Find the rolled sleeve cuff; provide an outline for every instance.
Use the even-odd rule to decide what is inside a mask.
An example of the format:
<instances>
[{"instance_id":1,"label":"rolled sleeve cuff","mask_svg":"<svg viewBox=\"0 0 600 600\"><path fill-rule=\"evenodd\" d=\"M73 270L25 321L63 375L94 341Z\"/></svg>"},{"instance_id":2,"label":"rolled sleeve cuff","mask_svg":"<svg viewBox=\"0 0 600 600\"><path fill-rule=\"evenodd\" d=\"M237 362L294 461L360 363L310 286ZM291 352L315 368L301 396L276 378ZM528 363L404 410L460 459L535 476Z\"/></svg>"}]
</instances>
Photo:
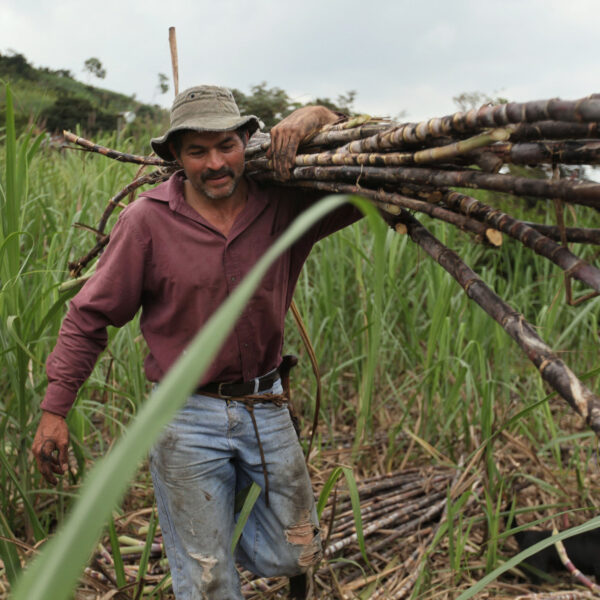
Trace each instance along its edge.
<instances>
[{"instance_id":1,"label":"rolled sleeve cuff","mask_svg":"<svg viewBox=\"0 0 600 600\"><path fill-rule=\"evenodd\" d=\"M63 387L58 384L50 383L47 388L44 399L41 404L41 409L61 416L66 417L76 398L76 393Z\"/></svg>"}]
</instances>

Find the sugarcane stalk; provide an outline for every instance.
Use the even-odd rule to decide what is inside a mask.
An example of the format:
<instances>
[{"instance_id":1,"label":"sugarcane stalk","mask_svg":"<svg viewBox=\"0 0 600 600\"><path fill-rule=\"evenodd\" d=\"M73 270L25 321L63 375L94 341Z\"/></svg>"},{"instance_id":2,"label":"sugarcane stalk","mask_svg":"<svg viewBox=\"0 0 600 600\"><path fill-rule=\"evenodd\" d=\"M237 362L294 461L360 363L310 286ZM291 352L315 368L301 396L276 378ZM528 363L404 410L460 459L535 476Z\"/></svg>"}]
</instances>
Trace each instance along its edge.
<instances>
[{"instance_id":1,"label":"sugarcane stalk","mask_svg":"<svg viewBox=\"0 0 600 600\"><path fill-rule=\"evenodd\" d=\"M249 140L245 150L245 159L247 160L255 155L266 151L270 146L270 134L259 131L256 131Z\"/></svg>"},{"instance_id":2,"label":"sugarcane stalk","mask_svg":"<svg viewBox=\"0 0 600 600\"><path fill-rule=\"evenodd\" d=\"M431 203L436 203L441 201L442 197L442 192L435 187L424 184L417 185L406 182L407 183L396 184L392 186L394 192L416 198L424 199ZM276 183L281 185L284 184L273 175L271 167L271 162L264 158L259 158L247 161L247 170L251 178L261 181ZM306 187L310 184L306 184L304 180L299 180L292 182L288 182L284 185L290 185L294 187ZM328 189L324 184L321 189ZM331 184L335 185L335 179ZM341 181L339 185L344 185Z\"/></svg>"},{"instance_id":3,"label":"sugarcane stalk","mask_svg":"<svg viewBox=\"0 0 600 600\"><path fill-rule=\"evenodd\" d=\"M513 129L510 140L513 142L519 142L533 140L551 139L555 140L568 139L592 139L600 137L600 128L598 122L591 122L585 123L558 121L541 121L530 123L520 123Z\"/></svg>"},{"instance_id":4,"label":"sugarcane stalk","mask_svg":"<svg viewBox=\"0 0 600 600\"><path fill-rule=\"evenodd\" d=\"M388 545L399 538L404 536L411 532L417 531L420 526L430 521L437 515L441 513L447 502L445 498L429 506L419 509L413 511L413 518L406 522L398 526L394 527L395 532L376 542L370 544L370 550L375 551ZM348 560L359 561L362 555L359 551L347 557ZM328 556L335 553L334 549L329 553L329 546L325 551L325 555ZM343 565L339 564L339 567L333 566L333 568L339 568ZM350 544L354 540L350 540Z\"/></svg>"},{"instance_id":5,"label":"sugarcane stalk","mask_svg":"<svg viewBox=\"0 0 600 600\"><path fill-rule=\"evenodd\" d=\"M364 153L356 154L332 152L320 152L312 154L301 154L296 156L295 163L297 166L318 165L364 165L387 166L396 166L410 164L414 164L414 154L409 152L379 153ZM272 162L268 161L266 165L268 169L272 169Z\"/></svg>"},{"instance_id":6,"label":"sugarcane stalk","mask_svg":"<svg viewBox=\"0 0 600 600\"><path fill-rule=\"evenodd\" d=\"M335 520L336 526L336 532L346 526L346 524L354 522L354 515L349 497L343 500L338 500L338 506L335 506L336 512L336 516ZM365 518L372 518L372 510L377 510L381 502L384 502L392 497L396 497L396 489L392 493L384 494L379 493L373 498L361 498L361 514L364 514ZM413 503L419 496L423 494L423 482L421 481L414 486L412 491L409 490L405 499ZM329 518L333 506L328 506L323 513L322 517L324 520ZM439 486L432 489L440 491L441 487ZM444 484L448 480L444 480L440 483ZM401 490L404 488L397 488Z\"/></svg>"},{"instance_id":7,"label":"sugarcane stalk","mask_svg":"<svg viewBox=\"0 0 600 600\"><path fill-rule=\"evenodd\" d=\"M309 139L302 142L300 148L304 151L308 149L329 147L347 143L350 141L367 137L379 132L389 129L391 123L374 120L370 122L350 128L342 128L343 123L335 125L325 126ZM256 132L250 139L245 151L245 156L247 160L257 155L265 152L270 146L270 135L262 132Z\"/></svg>"},{"instance_id":8,"label":"sugarcane stalk","mask_svg":"<svg viewBox=\"0 0 600 600\"><path fill-rule=\"evenodd\" d=\"M374 496L361 498L361 514L366 515L381 507L389 506L391 504L417 496L423 493L423 482L420 480L396 488L392 488L390 492L386 493L378 493ZM350 507L348 510L342 510L342 503L339 503L338 516L336 520L338 527L345 523L348 520L353 520L353 512ZM439 489L445 485L447 481L446 477L440 475L432 485L434 489Z\"/></svg>"},{"instance_id":9,"label":"sugarcane stalk","mask_svg":"<svg viewBox=\"0 0 600 600\"><path fill-rule=\"evenodd\" d=\"M591 600L595 597L588 592L567 591L563 592L553 592L533 593L516 596L514 600Z\"/></svg>"},{"instance_id":10,"label":"sugarcane stalk","mask_svg":"<svg viewBox=\"0 0 600 600\"><path fill-rule=\"evenodd\" d=\"M385 517L374 521L363 527L363 534L365 538L380 529L397 522L405 520L405 518L424 506L429 506L434 502L445 497L445 492L438 493L429 495L418 501L410 504L390 513ZM355 533L328 546L325 551L325 556L329 556L338 551L357 541L359 535Z\"/></svg>"},{"instance_id":11,"label":"sugarcane stalk","mask_svg":"<svg viewBox=\"0 0 600 600\"><path fill-rule=\"evenodd\" d=\"M82 147L87 151L101 154L117 161L131 163L164 167L173 167L175 163L164 160L158 157L133 155L125 153L96 144L89 140L76 135L64 129L63 134L67 142L75 143Z\"/></svg>"},{"instance_id":12,"label":"sugarcane stalk","mask_svg":"<svg viewBox=\"0 0 600 600\"><path fill-rule=\"evenodd\" d=\"M398 150L414 144L420 144L432 138L446 137L452 134L452 128L444 127L442 119L438 118L434 118L420 123L406 123L377 133L369 137L350 142L340 149L341 152L358 153L390 151L396 149Z\"/></svg>"},{"instance_id":13,"label":"sugarcane stalk","mask_svg":"<svg viewBox=\"0 0 600 600\"><path fill-rule=\"evenodd\" d=\"M344 144L352 140L364 138L385 130L390 127L390 122L362 115L369 120L357 119L351 119L347 121L325 125L308 139L302 141L300 146L302 149L319 148ZM270 146L270 134L257 131L250 139L245 151L245 156L247 160L267 150Z\"/></svg>"},{"instance_id":14,"label":"sugarcane stalk","mask_svg":"<svg viewBox=\"0 0 600 600\"><path fill-rule=\"evenodd\" d=\"M460 155L465 154L482 147L509 139L510 135L510 128L504 128L502 129L494 129L488 132L459 141L448 145L435 147L419 151L414 153L414 159L415 163L424 163L446 161Z\"/></svg>"},{"instance_id":15,"label":"sugarcane stalk","mask_svg":"<svg viewBox=\"0 0 600 600\"><path fill-rule=\"evenodd\" d=\"M442 513L435 527L429 527L426 533L427 537L421 541L420 547L414 550L408 560L404 563L407 567L412 563L416 562L420 563L417 567L411 570L411 574L401 582L400 588L391 596L390 593L392 588L388 586L386 597L395 598L401 598L405 597L414 585L420 574L424 565L422 561L429 543L435 536L441 526L445 521L448 504L447 500L439 503ZM454 499L464 491L463 472L464 461L462 456L449 486L449 493L451 498ZM392 536L379 541L377 546L384 544L389 545L397 535L396 531ZM476 501L476 495L471 495L463 509L464 510ZM380 592L373 595L371 600L384 596ZM369 547L373 552L373 544ZM419 530L419 535L423 531Z\"/></svg>"},{"instance_id":16,"label":"sugarcane stalk","mask_svg":"<svg viewBox=\"0 0 600 600\"><path fill-rule=\"evenodd\" d=\"M408 467L403 470L400 469L395 471L378 474L367 477L360 480L359 490L363 488L366 490L370 489L370 485L374 482L384 482L392 479L398 481L408 480L412 477L417 476L421 473L421 469L418 467ZM347 437L349 446L352 444L353 438Z\"/></svg>"},{"instance_id":17,"label":"sugarcane stalk","mask_svg":"<svg viewBox=\"0 0 600 600\"><path fill-rule=\"evenodd\" d=\"M375 478L367 484L358 486L359 497L361 500L361 506L371 498L380 499L400 491L407 491L415 489L423 490L423 477L422 473L415 470L415 473L410 472L405 475L385 475ZM343 500L338 500L336 507L338 514L351 514L351 501L349 497ZM435 485L440 482L442 483L448 480L448 475L435 473L427 481L428 485ZM328 515L330 510L329 504L324 510L323 515Z\"/></svg>"},{"instance_id":18,"label":"sugarcane stalk","mask_svg":"<svg viewBox=\"0 0 600 600\"><path fill-rule=\"evenodd\" d=\"M360 588L368 585L376 581L380 581L384 578L402 569L405 569L405 565L401 563L389 567L389 559L388 559L381 570L371 576L355 579L347 583L344 582L343 588L345 592L351 592ZM368 597L372 600L373 596Z\"/></svg>"},{"instance_id":19,"label":"sugarcane stalk","mask_svg":"<svg viewBox=\"0 0 600 600\"><path fill-rule=\"evenodd\" d=\"M577 257L565 246L561 246L535 229L499 210L491 207L469 196L453 191L447 191L443 197L443 202L449 207L459 210L462 214L472 216L483 221L498 230L503 232L512 237L561 268L569 275L581 281L595 290L600 292L600 270Z\"/></svg>"},{"instance_id":20,"label":"sugarcane stalk","mask_svg":"<svg viewBox=\"0 0 600 600\"><path fill-rule=\"evenodd\" d=\"M383 512L387 512L388 507L393 505L406 504L406 500L414 501L418 497L423 495L423 487L407 492L390 495L366 506L361 501L361 516L364 522L372 519L378 516ZM354 526L354 516L351 510L349 512L340 514L336 519L336 532L331 538L342 537L346 530ZM440 492L439 486L432 489Z\"/></svg>"},{"instance_id":21,"label":"sugarcane stalk","mask_svg":"<svg viewBox=\"0 0 600 600\"><path fill-rule=\"evenodd\" d=\"M570 243L575 243L600 245L600 229L588 228L565 227L566 241ZM523 221L524 224L538 231L547 237L557 241L561 241L561 232L558 226Z\"/></svg>"},{"instance_id":22,"label":"sugarcane stalk","mask_svg":"<svg viewBox=\"0 0 600 600\"><path fill-rule=\"evenodd\" d=\"M311 154L301 154L296 156L295 162L296 166L315 165L358 165L395 166L416 163L426 163L444 161L496 142L508 139L510 134L508 129L497 129L490 132L443 146L438 146L415 152L370 153L322 152ZM272 170L272 161L249 162L249 168L262 166L267 169Z\"/></svg>"},{"instance_id":23,"label":"sugarcane stalk","mask_svg":"<svg viewBox=\"0 0 600 600\"><path fill-rule=\"evenodd\" d=\"M402 147L402 144L423 142L429 138L460 134L492 127L505 126L510 124L551 120L573 122L596 122L600 120L600 99L590 97L574 101L554 99L520 103L511 103L487 106L465 112L460 111L454 114L417 123L408 123L362 140L351 142L347 147L348 152L374 152Z\"/></svg>"},{"instance_id":24,"label":"sugarcane stalk","mask_svg":"<svg viewBox=\"0 0 600 600\"><path fill-rule=\"evenodd\" d=\"M393 193L372 190L343 183L316 181L303 181L297 183L295 187L305 187L337 193L345 193L358 195L371 198L381 210L393 216L397 215L403 208L424 213L432 217L451 224L465 231L472 233L480 240L484 240L490 244L497 247L502 244L502 237L498 231L464 215L453 212L434 204ZM270 180L269 176L263 178L263 174L258 174L255 179L262 180L266 179Z\"/></svg>"},{"instance_id":25,"label":"sugarcane stalk","mask_svg":"<svg viewBox=\"0 0 600 600\"><path fill-rule=\"evenodd\" d=\"M98 543L98 553L103 560L104 560L107 565L112 566L114 565L113 557L102 543Z\"/></svg>"},{"instance_id":26,"label":"sugarcane stalk","mask_svg":"<svg viewBox=\"0 0 600 600\"><path fill-rule=\"evenodd\" d=\"M511 102L505 104L485 105L478 109L473 109L467 112L459 112L449 117L457 129L470 129L474 127L489 127L514 123L549 120L573 122L593 122L600 121L600 100L591 96L576 100L563 100L558 98L525 102L521 103Z\"/></svg>"},{"instance_id":27,"label":"sugarcane stalk","mask_svg":"<svg viewBox=\"0 0 600 600\"><path fill-rule=\"evenodd\" d=\"M389 122L367 122L353 128L323 129L308 141L301 144L301 148L307 148L337 146L348 143L352 141L366 138L389 129L394 125Z\"/></svg>"},{"instance_id":28,"label":"sugarcane stalk","mask_svg":"<svg viewBox=\"0 0 600 600\"><path fill-rule=\"evenodd\" d=\"M550 181L500 174L494 174L473 170L449 171L425 168L405 167L386 168L365 166L310 166L308 167L296 167L292 172L292 177L296 180L307 180L344 181L393 185L400 183L427 184L437 187L454 187L477 188L509 193L518 196L532 196L538 198L547 198L556 197L568 202L600 208L600 184L572 182L568 180Z\"/></svg>"},{"instance_id":29,"label":"sugarcane stalk","mask_svg":"<svg viewBox=\"0 0 600 600\"><path fill-rule=\"evenodd\" d=\"M382 119L375 119L371 116L367 114L361 114L348 118L344 118L335 122L324 125L320 131L324 133L330 131L339 131L351 129L356 129L366 123L371 123L375 121L379 122L383 121L389 123L389 121Z\"/></svg>"},{"instance_id":30,"label":"sugarcane stalk","mask_svg":"<svg viewBox=\"0 0 600 600\"><path fill-rule=\"evenodd\" d=\"M82 272L85 268L94 258L100 254L109 241L110 236L107 234L100 238L91 250L83 256L76 260L68 262L68 266L71 277L75 278L79 278Z\"/></svg>"},{"instance_id":31,"label":"sugarcane stalk","mask_svg":"<svg viewBox=\"0 0 600 600\"><path fill-rule=\"evenodd\" d=\"M100 220L98 228L91 228L96 234L97 241L93 248L83 256L76 260L68 263L71 276L76 278L80 276L84 268L96 257L100 254L109 241L109 235L103 233L110 216L114 210L126 196L143 185L150 183L156 184L167 179L171 174L156 170L134 180L126 186L110 199L108 204ZM79 223L78 227L83 227Z\"/></svg>"},{"instance_id":32,"label":"sugarcane stalk","mask_svg":"<svg viewBox=\"0 0 600 600\"><path fill-rule=\"evenodd\" d=\"M145 548L145 544L140 541L137 545L128 545L120 548L121 555L125 557L125 556L136 555L141 555ZM163 549L162 544L152 543L150 551L152 555L161 555Z\"/></svg>"},{"instance_id":33,"label":"sugarcane stalk","mask_svg":"<svg viewBox=\"0 0 600 600\"><path fill-rule=\"evenodd\" d=\"M585 164L589 165L600 164L600 141L578 140L570 140L568 141L545 141L525 143L502 143L491 146L488 150L493 153L505 163L520 164L554 164L559 163L580 165Z\"/></svg>"},{"instance_id":34,"label":"sugarcane stalk","mask_svg":"<svg viewBox=\"0 0 600 600\"><path fill-rule=\"evenodd\" d=\"M110 582L110 580L103 574L90 568L91 567L85 567L84 570L84 574L92 579L96 580L105 584Z\"/></svg>"},{"instance_id":35,"label":"sugarcane stalk","mask_svg":"<svg viewBox=\"0 0 600 600\"><path fill-rule=\"evenodd\" d=\"M485 284L481 278L464 263L457 254L446 247L438 240L418 221L405 211L399 218L406 226L411 239L421 247L449 273L463 288L469 297L482 307L484 311L497 321L502 327L517 343L537 368L544 380L579 414L584 418L596 435L600 438L600 398L587 388L567 366L537 334L534 328L523 317L500 298Z\"/></svg>"},{"instance_id":36,"label":"sugarcane stalk","mask_svg":"<svg viewBox=\"0 0 600 600\"><path fill-rule=\"evenodd\" d=\"M168 172L164 172L160 170L155 170L134 180L128 184L110 199L106 208L102 215L97 228L99 232L98 237L102 236L108 220L108 219L121 200L133 191L142 186L148 184L157 184L168 179L172 173Z\"/></svg>"},{"instance_id":37,"label":"sugarcane stalk","mask_svg":"<svg viewBox=\"0 0 600 600\"><path fill-rule=\"evenodd\" d=\"M595 584L578 569L575 566L567 554L566 549L562 540L560 540L555 543L555 547L561 561L565 567L574 578L586 587L598 594L600 591L600 585ZM552 532L553 535L558 535L558 531L555 527Z\"/></svg>"},{"instance_id":38,"label":"sugarcane stalk","mask_svg":"<svg viewBox=\"0 0 600 600\"><path fill-rule=\"evenodd\" d=\"M420 560L421 552L421 548L417 547L411 554L402 564L404 570L408 572L414 564ZM389 590L385 588L390 584L386 581L386 587L381 586L370 596L369 600L379 600L383 598L388 599L389 597ZM410 579L419 570L412 569L409 577L404 579L403 581ZM431 536L427 532L427 538L424 538L428 541ZM433 528L428 528L429 533Z\"/></svg>"}]
</instances>

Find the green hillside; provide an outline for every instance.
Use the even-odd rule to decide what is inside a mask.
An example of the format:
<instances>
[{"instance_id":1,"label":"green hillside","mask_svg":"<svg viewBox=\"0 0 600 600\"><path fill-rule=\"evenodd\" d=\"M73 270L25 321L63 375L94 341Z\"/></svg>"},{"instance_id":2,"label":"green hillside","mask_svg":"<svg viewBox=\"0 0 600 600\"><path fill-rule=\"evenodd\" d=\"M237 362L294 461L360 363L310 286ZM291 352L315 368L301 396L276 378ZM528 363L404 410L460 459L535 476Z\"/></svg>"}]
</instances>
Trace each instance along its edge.
<instances>
[{"instance_id":1,"label":"green hillside","mask_svg":"<svg viewBox=\"0 0 600 600\"><path fill-rule=\"evenodd\" d=\"M30 64L21 53L0 54L0 79L10 84L15 100L17 128L22 129L32 122L50 132L66 129L74 130L78 125L88 134L95 134L100 131L109 131L117 128L123 113L131 112L136 114L134 130L144 123L156 124L167 118L167 112L159 106L140 103L133 96L129 96L77 81L69 70L61 69L55 70L44 67L37 68ZM3 85L0 89L0 111L5 112L5 91Z\"/></svg>"}]
</instances>

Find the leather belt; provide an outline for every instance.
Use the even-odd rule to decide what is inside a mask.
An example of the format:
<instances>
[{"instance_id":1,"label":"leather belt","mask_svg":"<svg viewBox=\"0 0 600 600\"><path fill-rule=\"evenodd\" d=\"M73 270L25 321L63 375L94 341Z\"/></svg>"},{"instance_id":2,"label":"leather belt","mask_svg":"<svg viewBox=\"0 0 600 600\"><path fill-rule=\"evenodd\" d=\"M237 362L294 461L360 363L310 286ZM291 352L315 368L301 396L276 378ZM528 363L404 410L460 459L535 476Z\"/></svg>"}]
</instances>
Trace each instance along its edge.
<instances>
[{"instance_id":1,"label":"leather belt","mask_svg":"<svg viewBox=\"0 0 600 600\"><path fill-rule=\"evenodd\" d=\"M226 382L216 383L209 383L196 389L197 394L207 393L213 395L224 398L251 396L272 388L274 384L280 377L278 369L275 369L262 376L246 382L230 383Z\"/></svg>"}]
</instances>

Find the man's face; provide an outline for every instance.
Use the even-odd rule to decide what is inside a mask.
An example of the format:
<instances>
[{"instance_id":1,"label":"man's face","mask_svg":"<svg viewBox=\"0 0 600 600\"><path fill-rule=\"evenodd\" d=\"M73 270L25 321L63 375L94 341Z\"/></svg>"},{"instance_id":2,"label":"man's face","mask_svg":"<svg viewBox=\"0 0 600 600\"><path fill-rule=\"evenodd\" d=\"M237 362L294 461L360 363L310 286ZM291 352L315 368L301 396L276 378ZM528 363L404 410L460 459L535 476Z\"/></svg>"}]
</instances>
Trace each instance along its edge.
<instances>
[{"instance_id":1,"label":"man's face","mask_svg":"<svg viewBox=\"0 0 600 600\"><path fill-rule=\"evenodd\" d=\"M187 132L182 136L181 150L178 161L183 168L187 178L195 191L211 200L219 200L231 197L236 189L244 171L244 157L245 145L235 131L228 132L207 132L203 133Z\"/></svg>"}]
</instances>

